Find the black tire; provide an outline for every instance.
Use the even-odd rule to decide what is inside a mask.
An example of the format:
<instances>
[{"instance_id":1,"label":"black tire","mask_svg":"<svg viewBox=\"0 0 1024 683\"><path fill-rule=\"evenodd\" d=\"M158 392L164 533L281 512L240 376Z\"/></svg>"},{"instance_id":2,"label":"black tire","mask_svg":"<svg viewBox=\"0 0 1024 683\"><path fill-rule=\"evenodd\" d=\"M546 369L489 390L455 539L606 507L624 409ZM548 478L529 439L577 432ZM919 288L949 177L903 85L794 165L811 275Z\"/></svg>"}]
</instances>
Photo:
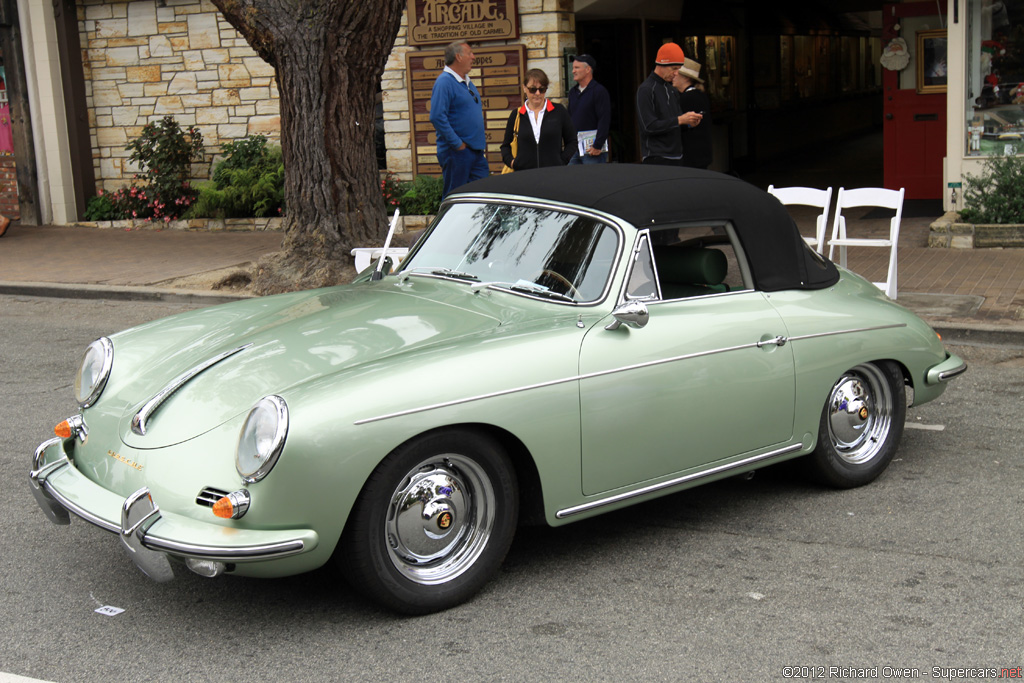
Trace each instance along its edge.
<instances>
[{"instance_id":1,"label":"black tire","mask_svg":"<svg viewBox=\"0 0 1024 683\"><path fill-rule=\"evenodd\" d=\"M335 561L357 591L368 593L374 600L404 614L425 614L453 607L474 596L498 570L510 546L518 522L518 490L514 469L501 446L481 433L467 430L449 430L428 434L396 449L379 464L367 481L348 520Z\"/></svg>"},{"instance_id":2,"label":"black tire","mask_svg":"<svg viewBox=\"0 0 1024 683\"><path fill-rule=\"evenodd\" d=\"M896 453L903 431L906 414L906 392L901 370L892 361L861 364L844 373L832 386L823 409L820 421L817 448L808 457L811 473L819 482L838 488L850 488L864 485L876 479L886 468Z\"/></svg>"}]
</instances>

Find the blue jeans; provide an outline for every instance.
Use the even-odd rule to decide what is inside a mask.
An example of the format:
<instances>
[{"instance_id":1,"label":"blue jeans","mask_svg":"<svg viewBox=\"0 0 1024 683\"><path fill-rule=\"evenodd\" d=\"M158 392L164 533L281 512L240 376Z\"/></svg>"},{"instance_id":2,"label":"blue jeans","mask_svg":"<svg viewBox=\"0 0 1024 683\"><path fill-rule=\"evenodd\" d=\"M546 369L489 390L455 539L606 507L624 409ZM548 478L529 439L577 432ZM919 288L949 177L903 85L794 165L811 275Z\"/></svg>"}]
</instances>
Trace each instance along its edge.
<instances>
[{"instance_id":1,"label":"blue jeans","mask_svg":"<svg viewBox=\"0 0 1024 683\"><path fill-rule=\"evenodd\" d=\"M443 198L459 187L469 182L486 177L490 174L490 168L483 152L473 150L467 147L461 150L445 149L438 149L438 159L442 167L443 182Z\"/></svg>"},{"instance_id":2,"label":"blue jeans","mask_svg":"<svg viewBox=\"0 0 1024 683\"><path fill-rule=\"evenodd\" d=\"M569 165L592 164L607 163L608 157L608 152L603 152L597 156L585 155L582 158L577 152L569 162Z\"/></svg>"}]
</instances>

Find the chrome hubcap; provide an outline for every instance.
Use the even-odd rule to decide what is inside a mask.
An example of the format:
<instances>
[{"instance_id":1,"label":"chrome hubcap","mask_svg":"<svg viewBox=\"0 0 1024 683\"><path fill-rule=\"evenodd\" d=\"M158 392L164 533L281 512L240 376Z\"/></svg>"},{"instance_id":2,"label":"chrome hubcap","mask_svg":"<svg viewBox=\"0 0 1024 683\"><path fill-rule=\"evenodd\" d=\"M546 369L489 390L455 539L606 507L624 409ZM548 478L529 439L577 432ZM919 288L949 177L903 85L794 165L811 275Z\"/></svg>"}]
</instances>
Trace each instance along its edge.
<instances>
[{"instance_id":1,"label":"chrome hubcap","mask_svg":"<svg viewBox=\"0 0 1024 683\"><path fill-rule=\"evenodd\" d=\"M408 473L391 497L385 526L386 542L390 559L394 565L406 578L424 585L437 584L452 580L473 565L485 547L494 522L495 498L492 486L484 471L475 461L455 454L432 457L421 463Z\"/></svg>"},{"instance_id":2,"label":"chrome hubcap","mask_svg":"<svg viewBox=\"0 0 1024 683\"><path fill-rule=\"evenodd\" d=\"M849 371L835 384L829 397L827 422L830 441L839 457L852 464L863 464L877 455L891 428L893 408L893 398L887 379L875 365L861 365Z\"/></svg>"}]
</instances>

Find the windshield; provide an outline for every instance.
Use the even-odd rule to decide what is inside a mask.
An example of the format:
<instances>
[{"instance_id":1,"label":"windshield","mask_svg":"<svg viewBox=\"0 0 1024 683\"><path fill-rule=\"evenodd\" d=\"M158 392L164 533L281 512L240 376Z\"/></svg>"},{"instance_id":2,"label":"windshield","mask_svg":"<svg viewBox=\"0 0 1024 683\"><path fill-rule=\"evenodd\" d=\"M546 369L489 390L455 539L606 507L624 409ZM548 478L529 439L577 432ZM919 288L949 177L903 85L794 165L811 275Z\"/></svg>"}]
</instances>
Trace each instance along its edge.
<instances>
[{"instance_id":1,"label":"windshield","mask_svg":"<svg viewBox=\"0 0 1024 683\"><path fill-rule=\"evenodd\" d=\"M456 203L449 206L412 256L403 263L402 273L446 277L467 281L472 286L495 286L520 294L572 303L596 301L602 297L612 270L618 243L617 231L612 227L592 218L550 209L497 203Z\"/></svg>"}]
</instances>

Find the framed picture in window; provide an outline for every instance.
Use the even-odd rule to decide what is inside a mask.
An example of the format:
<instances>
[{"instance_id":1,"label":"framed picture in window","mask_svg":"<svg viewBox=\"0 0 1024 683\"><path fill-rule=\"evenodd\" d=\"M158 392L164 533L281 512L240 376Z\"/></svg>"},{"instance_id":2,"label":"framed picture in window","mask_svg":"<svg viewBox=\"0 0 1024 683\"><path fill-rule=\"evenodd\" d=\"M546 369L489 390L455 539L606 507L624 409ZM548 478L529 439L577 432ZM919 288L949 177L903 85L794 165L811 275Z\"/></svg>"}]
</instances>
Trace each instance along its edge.
<instances>
[{"instance_id":1,"label":"framed picture in window","mask_svg":"<svg viewBox=\"0 0 1024 683\"><path fill-rule=\"evenodd\" d=\"M937 93L945 93L947 89L947 31L942 29L918 31L916 56L917 68L917 90L918 94Z\"/></svg>"}]
</instances>

